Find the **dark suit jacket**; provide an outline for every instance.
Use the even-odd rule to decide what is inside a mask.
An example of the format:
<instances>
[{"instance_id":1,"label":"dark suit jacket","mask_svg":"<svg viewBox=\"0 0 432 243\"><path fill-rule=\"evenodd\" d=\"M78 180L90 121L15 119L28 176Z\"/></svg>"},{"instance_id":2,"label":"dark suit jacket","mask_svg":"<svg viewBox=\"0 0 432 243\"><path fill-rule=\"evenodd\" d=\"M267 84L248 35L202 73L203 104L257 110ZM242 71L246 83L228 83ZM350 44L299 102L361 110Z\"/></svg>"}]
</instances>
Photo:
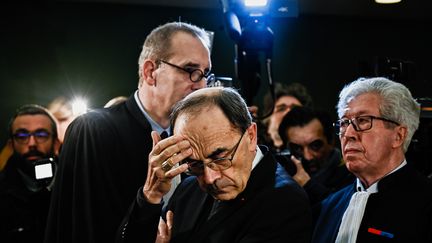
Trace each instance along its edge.
<instances>
[{"instance_id":1,"label":"dark suit jacket","mask_svg":"<svg viewBox=\"0 0 432 243\"><path fill-rule=\"evenodd\" d=\"M311 233L311 212L306 194L297 184L263 147L261 147L265 156L252 172L246 188L236 199L222 202L219 209L211 218L207 219L214 200L205 192L200 189L196 177L189 177L178 187L164 211L171 209L174 213L174 219L171 242L309 242ZM137 199L132 206L130 213L126 218L119 232L119 242L154 242L155 235L161 209L161 205L152 205L144 201L141 190Z\"/></svg>"},{"instance_id":2,"label":"dark suit jacket","mask_svg":"<svg viewBox=\"0 0 432 243\"><path fill-rule=\"evenodd\" d=\"M369 243L378 242L432 242L432 182L413 169L409 163L405 166L380 180L378 184L378 193L371 194L368 200L363 218L358 233L357 242L365 242ZM327 243L335 241L343 215L355 190L355 183L331 195L321 203L321 212L317 221L312 242L323 242ZM394 238L391 238L367 232L371 228L393 234Z\"/></svg>"},{"instance_id":3,"label":"dark suit jacket","mask_svg":"<svg viewBox=\"0 0 432 243\"><path fill-rule=\"evenodd\" d=\"M50 201L50 192L45 187L36 192L32 192L27 188L21 175L19 175L16 157L12 155L9 159L3 171L0 172L0 232L0 243L22 243L26 242L39 243L43 243L45 225Z\"/></svg>"},{"instance_id":4,"label":"dark suit jacket","mask_svg":"<svg viewBox=\"0 0 432 243\"><path fill-rule=\"evenodd\" d=\"M59 159L59 167L53 191L45 241L47 243L56 242L60 243L75 242L79 243L96 242L105 243L114 242L116 231L136 194L136 188L140 187L146 179L148 162L148 155L152 148L151 127L132 96L125 102L107 109L97 109L75 119L68 129Z\"/></svg>"}]
</instances>

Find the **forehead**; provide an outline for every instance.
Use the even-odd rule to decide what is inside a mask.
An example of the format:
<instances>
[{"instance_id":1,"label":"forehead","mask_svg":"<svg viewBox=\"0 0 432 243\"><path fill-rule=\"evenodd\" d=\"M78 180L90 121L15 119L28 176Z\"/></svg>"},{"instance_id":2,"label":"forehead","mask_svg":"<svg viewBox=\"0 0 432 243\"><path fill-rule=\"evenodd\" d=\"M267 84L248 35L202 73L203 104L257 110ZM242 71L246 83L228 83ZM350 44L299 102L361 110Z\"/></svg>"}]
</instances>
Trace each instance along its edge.
<instances>
[{"instance_id":1,"label":"forehead","mask_svg":"<svg viewBox=\"0 0 432 243\"><path fill-rule=\"evenodd\" d=\"M295 105L301 105L300 101L296 98L292 96L288 96L284 95L286 96L282 96L276 101L276 105L284 105L288 106Z\"/></svg>"},{"instance_id":2,"label":"forehead","mask_svg":"<svg viewBox=\"0 0 432 243\"><path fill-rule=\"evenodd\" d=\"M379 108L381 100L379 95L374 93L366 93L357 96L350 101L345 109L344 116L349 117L353 116L366 115L380 115Z\"/></svg>"},{"instance_id":3,"label":"forehead","mask_svg":"<svg viewBox=\"0 0 432 243\"><path fill-rule=\"evenodd\" d=\"M200 39L188 33L180 31L174 34L173 40L171 48L173 55L172 59L175 60L181 58L187 57L190 63L197 63L202 64L208 66L210 65L210 55L209 51L204 44ZM204 61L207 63L202 63Z\"/></svg>"},{"instance_id":4,"label":"forehead","mask_svg":"<svg viewBox=\"0 0 432 243\"><path fill-rule=\"evenodd\" d=\"M309 143L319 138L324 138L324 134L323 127L319 120L315 118L315 119L311 120L309 123L304 126L300 126L290 127L287 131L287 136L290 141L296 143L300 144L305 143Z\"/></svg>"},{"instance_id":5,"label":"forehead","mask_svg":"<svg viewBox=\"0 0 432 243\"><path fill-rule=\"evenodd\" d=\"M12 125L12 131L15 131L19 129L24 129L30 131L34 131L40 129L45 129L49 131L51 130L51 120L45 115L39 114L35 114L37 115L23 115L16 117Z\"/></svg>"},{"instance_id":6,"label":"forehead","mask_svg":"<svg viewBox=\"0 0 432 243\"><path fill-rule=\"evenodd\" d=\"M208 145L212 143L218 143L226 140L228 135L234 133L234 129L232 125L226 117L220 108L215 106L207 107L191 113L183 113L178 116L175 123L174 128L174 134L181 134L185 136L189 140L193 143L199 143Z\"/></svg>"}]
</instances>

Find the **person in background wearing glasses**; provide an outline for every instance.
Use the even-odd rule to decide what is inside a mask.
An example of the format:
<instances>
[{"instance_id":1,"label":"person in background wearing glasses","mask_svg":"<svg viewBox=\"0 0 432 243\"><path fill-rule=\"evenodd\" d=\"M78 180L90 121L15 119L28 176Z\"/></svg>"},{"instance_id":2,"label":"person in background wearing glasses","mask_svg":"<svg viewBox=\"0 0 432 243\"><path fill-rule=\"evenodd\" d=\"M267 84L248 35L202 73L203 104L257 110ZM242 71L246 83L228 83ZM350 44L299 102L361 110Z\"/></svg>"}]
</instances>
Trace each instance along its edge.
<instances>
[{"instance_id":1,"label":"person in background wearing glasses","mask_svg":"<svg viewBox=\"0 0 432 243\"><path fill-rule=\"evenodd\" d=\"M50 188L53 175L46 179L39 178L35 171L37 164L43 159L54 159L56 157L60 144L57 133L56 121L52 114L46 109L38 105L31 104L20 107L10 121L9 126L10 139L6 145L12 148L13 154L9 159L5 168L0 175L0 207L1 211L0 222L0 242L5 243L11 243L30 242L43 243L45 225L50 201Z\"/></svg>"},{"instance_id":2,"label":"person in background wearing glasses","mask_svg":"<svg viewBox=\"0 0 432 243\"><path fill-rule=\"evenodd\" d=\"M316 204L331 193L340 189L353 182L354 176L348 171L342 158L342 155L339 149L335 147L335 136L331 118L327 113L302 106L297 106L283 117L279 130L280 136L285 146L290 152L290 158L285 158L286 163L282 163L282 160L277 160L282 164L297 183L304 188L308 195L312 205ZM284 158L279 156L277 158Z\"/></svg>"},{"instance_id":3,"label":"person in background wearing glasses","mask_svg":"<svg viewBox=\"0 0 432 243\"><path fill-rule=\"evenodd\" d=\"M45 241L47 243L61 242L94 243L114 243L116 231L130 203L136 195L136 190L147 178L148 155L152 148L151 132L154 131L162 136L170 133L169 115L173 105L178 101L193 92L204 87L211 77L210 42L207 31L194 25L181 22L171 22L155 28L146 38L138 62L138 88L126 101L108 108L94 110L75 119L68 128L60 156L59 167L53 191Z\"/></svg>"},{"instance_id":4,"label":"person in background wearing glasses","mask_svg":"<svg viewBox=\"0 0 432 243\"><path fill-rule=\"evenodd\" d=\"M137 198L133 203L118 232L118 242L156 242L204 242L310 242L312 227L312 216L305 192L274 159L267 147L257 146L257 128L242 97L233 88L213 87L194 92L178 103L173 110L171 121L174 136L160 142L156 133L153 137L155 146L149 156L148 176L144 186L138 190ZM171 184L171 179L181 173L190 174L179 186L164 208L162 202L163 195L169 191Z\"/></svg>"},{"instance_id":5,"label":"person in background wearing glasses","mask_svg":"<svg viewBox=\"0 0 432 243\"><path fill-rule=\"evenodd\" d=\"M336 131L341 141L342 154L348 168L357 178L354 183L331 195L321 202L319 219L318 217L312 242L342 242L346 243L359 242L432 242L432 183L420 173L404 157L413 135L419 125L420 106L413 98L409 90L403 85L381 77L376 78L359 79L345 86L340 94L337 109L340 120L335 122Z\"/></svg>"}]
</instances>

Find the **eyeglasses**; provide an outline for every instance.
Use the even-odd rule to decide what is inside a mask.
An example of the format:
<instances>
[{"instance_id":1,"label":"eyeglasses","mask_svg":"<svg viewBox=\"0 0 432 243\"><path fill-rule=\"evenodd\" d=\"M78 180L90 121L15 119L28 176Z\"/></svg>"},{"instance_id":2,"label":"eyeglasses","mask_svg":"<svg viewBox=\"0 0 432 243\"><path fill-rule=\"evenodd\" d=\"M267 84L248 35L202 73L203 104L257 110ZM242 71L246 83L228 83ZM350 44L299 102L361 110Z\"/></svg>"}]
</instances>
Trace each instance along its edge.
<instances>
[{"instance_id":1,"label":"eyeglasses","mask_svg":"<svg viewBox=\"0 0 432 243\"><path fill-rule=\"evenodd\" d=\"M233 151L231 157L232 158L225 158L227 157L215 159L208 163L205 163L202 161L195 160L187 158L182 161L182 164L187 162L188 166L188 170L185 171L186 174L189 175L199 176L204 174L204 168L207 167L213 170L218 171L222 171L227 169L231 167L232 165L232 160L233 160L236 153L238 147L243 137L244 133L243 133L236 145L231 150Z\"/></svg>"},{"instance_id":2,"label":"eyeglasses","mask_svg":"<svg viewBox=\"0 0 432 243\"><path fill-rule=\"evenodd\" d=\"M289 142L288 144L289 150L290 148L291 153L297 156L302 157L303 155L303 151L305 146L300 145L295 143ZM321 150L321 149L324 145L324 141L320 139L317 139L306 145L309 149L315 152L317 152Z\"/></svg>"},{"instance_id":3,"label":"eyeglasses","mask_svg":"<svg viewBox=\"0 0 432 243\"><path fill-rule=\"evenodd\" d=\"M359 132L368 130L372 128L374 119L392 123L396 125L400 125L399 123L382 117L368 116L361 116L350 119L346 119L346 118L336 121L333 125L335 128L337 136L338 135L343 135L346 131L347 127L351 124L352 124L355 131Z\"/></svg>"},{"instance_id":4,"label":"eyeglasses","mask_svg":"<svg viewBox=\"0 0 432 243\"><path fill-rule=\"evenodd\" d=\"M44 130L38 130L34 132L30 132L25 130L21 130L23 131L19 131L13 134L13 139L20 144L28 144L29 141L31 136L33 136L37 144L42 143L43 143L47 141L50 137L50 133L48 131Z\"/></svg>"},{"instance_id":5,"label":"eyeglasses","mask_svg":"<svg viewBox=\"0 0 432 243\"><path fill-rule=\"evenodd\" d=\"M163 60L159 60L159 61L168 65L172 67L176 68L185 72L189 74L190 80L193 82L198 82L202 80L202 78L206 78L207 83L213 82L215 78L214 74L210 73L210 71L209 71L206 73L205 74L202 70L195 68L188 67L184 68L168 62Z\"/></svg>"}]
</instances>

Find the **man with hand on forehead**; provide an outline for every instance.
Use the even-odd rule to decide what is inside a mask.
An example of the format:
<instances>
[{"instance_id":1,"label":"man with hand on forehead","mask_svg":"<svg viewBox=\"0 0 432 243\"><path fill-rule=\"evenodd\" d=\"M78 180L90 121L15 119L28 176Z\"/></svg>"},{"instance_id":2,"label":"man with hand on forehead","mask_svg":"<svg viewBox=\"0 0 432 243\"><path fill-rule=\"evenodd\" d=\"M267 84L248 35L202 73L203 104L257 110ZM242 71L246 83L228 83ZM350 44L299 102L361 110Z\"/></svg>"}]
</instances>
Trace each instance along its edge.
<instances>
[{"instance_id":1,"label":"man with hand on forehead","mask_svg":"<svg viewBox=\"0 0 432 243\"><path fill-rule=\"evenodd\" d=\"M171 118L171 125L174 135L161 141L158 134L153 133L154 147L149 156L149 163L147 179L143 187L139 189L137 196L122 224L118 233L117 242L157 242L309 242L311 231L311 213L307 197L303 190L274 159L266 147L257 145L257 128L250 115L246 104L240 95L232 88L203 88L189 95L174 107ZM170 190L172 178L182 173L191 175L179 185L166 206L162 210L162 198Z\"/></svg>"}]
</instances>

